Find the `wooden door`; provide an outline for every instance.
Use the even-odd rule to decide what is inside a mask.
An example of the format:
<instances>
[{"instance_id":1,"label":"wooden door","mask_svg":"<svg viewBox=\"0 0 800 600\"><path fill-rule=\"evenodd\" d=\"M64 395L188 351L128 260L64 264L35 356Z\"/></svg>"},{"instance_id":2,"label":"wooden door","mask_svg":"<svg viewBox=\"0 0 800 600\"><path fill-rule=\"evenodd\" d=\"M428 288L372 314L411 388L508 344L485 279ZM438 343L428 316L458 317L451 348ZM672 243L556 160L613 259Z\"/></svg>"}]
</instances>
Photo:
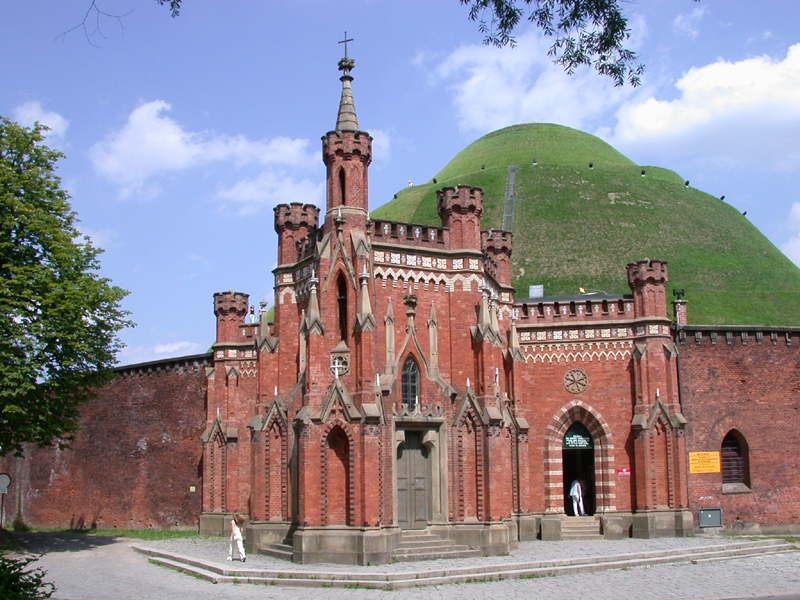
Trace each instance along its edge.
<instances>
[{"instance_id":1,"label":"wooden door","mask_svg":"<svg viewBox=\"0 0 800 600\"><path fill-rule=\"evenodd\" d=\"M398 523L401 529L423 529L427 526L428 518L428 450L421 442L422 434L418 431L405 431L405 442L398 447L397 462L397 487Z\"/></svg>"}]
</instances>

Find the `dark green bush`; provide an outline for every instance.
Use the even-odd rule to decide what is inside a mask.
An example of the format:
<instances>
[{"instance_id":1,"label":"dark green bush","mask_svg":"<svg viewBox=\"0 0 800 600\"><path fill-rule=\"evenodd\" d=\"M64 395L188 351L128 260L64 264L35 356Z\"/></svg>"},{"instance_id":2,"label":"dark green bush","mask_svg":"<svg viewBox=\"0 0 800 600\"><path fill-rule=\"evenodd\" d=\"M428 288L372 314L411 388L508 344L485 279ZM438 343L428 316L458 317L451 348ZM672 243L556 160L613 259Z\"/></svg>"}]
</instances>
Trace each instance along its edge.
<instances>
[{"instance_id":1,"label":"dark green bush","mask_svg":"<svg viewBox=\"0 0 800 600\"><path fill-rule=\"evenodd\" d=\"M44 581L45 571L39 568L27 569L31 564L36 562L37 558L33 557L14 559L0 556L0 597L4 600L43 600L51 597L56 588L53 584Z\"/></svg>"}]
</instances>

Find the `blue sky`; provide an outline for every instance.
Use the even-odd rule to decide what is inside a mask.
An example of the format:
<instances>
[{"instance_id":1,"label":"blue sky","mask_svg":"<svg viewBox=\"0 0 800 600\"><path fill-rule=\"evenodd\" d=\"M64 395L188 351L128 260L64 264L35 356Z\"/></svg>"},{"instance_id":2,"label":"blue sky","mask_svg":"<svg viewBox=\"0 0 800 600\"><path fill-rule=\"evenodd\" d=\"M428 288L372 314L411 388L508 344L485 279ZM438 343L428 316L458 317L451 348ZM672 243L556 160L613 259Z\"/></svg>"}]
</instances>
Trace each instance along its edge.
<instances>
[{"instance_id":1,"label":"blue sky","mask_svg":"<svg viewBox=\"0 0 800 600\"><path fill-rule=\"evenodd\" d=\"M80 228L104 249L101 273L131 292L124 303L138 327L123 332L122 365L206 351L214 340L213 292L233 289L250 294L253 304L266 294L271 304L275 247L272 206L297 200L324 205L320 136L334 127L340 89L336 65L344 49L336 42L348 31L350 56L356 60L353 88L360 126L375 137L370 175L370 205L375 209L410 181L427 181L458 151L488 131L519 122L555 122L601 136L637 163L674 169L695 186L734 205L797 264L800 260L800 5L792 0L644 0L624 4L632 29L631 44L648 68L639 89L620 88L586 68L569 77L547 60L548 41L527 25L519 29L516 49L484 47L481 34L457 0L256 1L187 0L177 20L153 0L96 0L103 12L125 16L118 20L92 14L88 40L82 29L60 36L83 19L90 0L6 2L0 10L0 113L29 126L36 119L52 127L48 142L68 154L59 171L81 221Z\"/></svg>"}]
</instances>

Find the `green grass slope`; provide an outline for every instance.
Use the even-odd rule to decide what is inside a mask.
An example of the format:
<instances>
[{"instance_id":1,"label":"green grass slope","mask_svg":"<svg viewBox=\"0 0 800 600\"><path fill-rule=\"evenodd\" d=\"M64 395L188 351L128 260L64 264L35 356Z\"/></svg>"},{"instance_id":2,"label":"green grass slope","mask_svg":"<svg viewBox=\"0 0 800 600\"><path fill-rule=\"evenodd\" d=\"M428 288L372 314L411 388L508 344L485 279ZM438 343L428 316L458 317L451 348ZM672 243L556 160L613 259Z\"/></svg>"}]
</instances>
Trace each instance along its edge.
<instances>
[{"instance_id":1,"label":"green grass slope","mask_svg":"<svg viewBox=\"0 0 800 600\"><path fill-rule=\"evenodd\" d=\"M435 190L460 183L484 188L483 229L501 228L508 165L518 165L511 276L519 298L527 297L528 284L544 284L546 296L579 293L578 287L611 293L629 293L624 270L628 262L648 258L668 261L670 294L673 288L685 289L690 324L797 325L800 318L800 270L733 207L710 195L688 186L678 174L661 168L637 165L598 138L566 127L547 124L517 125L488 134L461 151L428 183L400 190L393 200L373 211L374 218L439 225Z\"/></svg>"}]
</instances>

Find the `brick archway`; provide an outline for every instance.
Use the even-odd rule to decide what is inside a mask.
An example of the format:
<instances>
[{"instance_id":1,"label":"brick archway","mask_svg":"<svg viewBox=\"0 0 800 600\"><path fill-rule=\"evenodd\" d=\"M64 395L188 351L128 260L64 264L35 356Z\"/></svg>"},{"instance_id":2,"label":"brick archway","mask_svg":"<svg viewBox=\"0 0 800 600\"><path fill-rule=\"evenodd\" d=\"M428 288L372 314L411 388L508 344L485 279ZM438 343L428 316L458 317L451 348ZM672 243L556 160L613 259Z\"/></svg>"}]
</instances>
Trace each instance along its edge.
<instances>
[{"instance_id":1,"label":"brick archway","mask_svg":"<svg viewBox=\"0 0 800 600\"><path fill-rule=\"evenodd\" d=\"M562 448L565 434L572 424L579 421L590 431L594 448L596 513L616 511L616 500L614 470L614 447L610 429L598 411L578 400L573 400L559 410L548 425L544 440L545 458L544 470L545 504L547 513L563 513L564 509Z\"/></svg>"}]
</instances>

